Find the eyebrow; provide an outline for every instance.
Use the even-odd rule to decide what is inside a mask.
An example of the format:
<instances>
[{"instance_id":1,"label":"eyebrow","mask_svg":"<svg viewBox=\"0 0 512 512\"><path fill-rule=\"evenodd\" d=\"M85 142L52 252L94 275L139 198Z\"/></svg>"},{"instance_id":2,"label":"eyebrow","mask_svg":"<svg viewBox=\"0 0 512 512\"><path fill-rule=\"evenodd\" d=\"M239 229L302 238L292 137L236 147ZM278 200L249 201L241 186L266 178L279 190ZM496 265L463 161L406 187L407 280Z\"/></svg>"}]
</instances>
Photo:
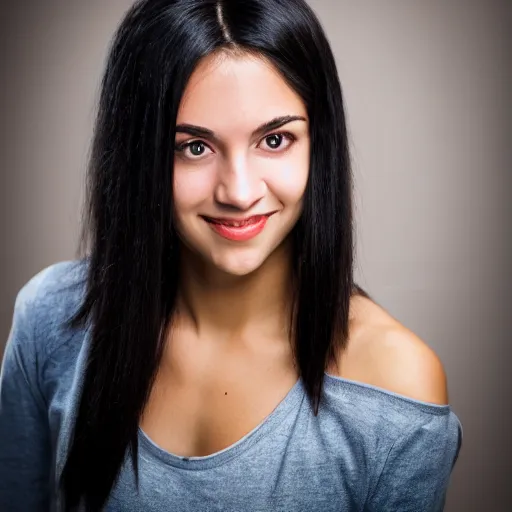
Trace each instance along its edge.
<instances>
[{"instance_id":1,"label":"eyebrow","mask_svg":"<svg viewBox=\"0 0 512 512\"><path fill-rule=\"evenodd\" d=\"M305 117L297 115L289 115L285 116L281 116L264 123L254 130L251 137L256 137L261 136L270 131L275 130L293 121L308 121ZM175 129L175 133L185 133L190 135L207 139L213 141L219 141L218 137L212 130L199 126L188 124L178 124Z\"/></svg>"}]
</instances>

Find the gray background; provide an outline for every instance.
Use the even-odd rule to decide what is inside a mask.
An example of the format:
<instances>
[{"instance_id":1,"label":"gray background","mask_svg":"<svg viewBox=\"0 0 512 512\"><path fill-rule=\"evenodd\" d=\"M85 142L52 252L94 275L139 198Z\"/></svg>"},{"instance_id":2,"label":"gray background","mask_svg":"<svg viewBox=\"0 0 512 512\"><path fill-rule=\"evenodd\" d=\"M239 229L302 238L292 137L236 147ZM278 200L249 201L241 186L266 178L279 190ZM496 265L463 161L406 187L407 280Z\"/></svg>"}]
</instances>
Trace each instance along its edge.
<instances>
[{"instance_id":1,"label":"gray background","mask_svg":"<svg viewBox=\"0 0 512 512\"><path fill-rule=\"evenodd\" d=\"M450 400L464 426L464 443L448 495L447 511L512 511L511 471L510 322L512 299L508 264L512 261L510 194L512 182L511 125L511 55L512 1L369 1L309 0L323 22L336 55L347 106L355 173L358 233L358 280L395 316L432 346L443 360L449 379ZM1 278L0 295L0 354L8 334L16 291L35 273L55 261L74 258L84 175L98 88L108 42L129 1L26 0L0 7L0 160L1 164L0 201Z\"/></svg>"}]
</instances>

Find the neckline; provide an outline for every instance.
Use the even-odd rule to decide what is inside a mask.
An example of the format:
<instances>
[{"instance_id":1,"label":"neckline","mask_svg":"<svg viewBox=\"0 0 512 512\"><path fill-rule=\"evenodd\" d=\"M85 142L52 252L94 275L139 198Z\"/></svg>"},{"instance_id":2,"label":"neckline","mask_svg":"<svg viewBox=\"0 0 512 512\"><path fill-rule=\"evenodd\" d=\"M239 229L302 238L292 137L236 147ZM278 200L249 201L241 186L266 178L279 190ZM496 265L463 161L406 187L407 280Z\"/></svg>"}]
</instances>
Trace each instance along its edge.
<instances>
[{"instance_id":1,"label":"neckline","mask_svg":"<svg viewBox=\"0 0 512 512\"><path fill-rule=\"evenodd\" d=\"M180 456L165 450L152 441L146 433L139 426L138 433L139 441L142 447L158 459L168 465L183 469L193 470L213 468L227 462L252 446L269 433L281 424L289 413L295 410L305 395L305 389L301 378L299 378L285 396L277 405L271 413L265 418L254 428L236 442L221 450L205 456L198 456L186 457Z\"/></svg>"},{"instance_id":2,"label":"neckline","mask_svg":"<svg viewBox=\"0 0 512 512\"><path fill-rule=\"evenodd\" d=\"M252 446L282 423L288 414L292 412L305 396L306 392L301 376L269 415L253 429L237 441L224 449L205 456L183 457L165 450L152 441L146 433L139 426L138 433L139 441L142 447L155 457L167 465L189 470L207 469L215 467L227 462ZM336 387L350 388L364 394L387 400L397 401L401 403L434 415L441 415L448 414L452 407L448 404L438 404L422 401L373 385L334 375L324 372L325 386L328 382Z\"/></svg>"},{"instance_id":3,"label":"neckline","mask_svg":"<svg viewBox=\"0 0 512 512\"><path fill-rule=\"evenodd\" d=\"M335 386L348 387L355 389L364 394L376 396L382 399L397 401L403 404L406 404L414 408L422 410L431 414L447 414L451 409L451 404L439 404L423 401L389 390L385 388L335 375L324 372L324 374Z\"/></svg>"}]
</instances>

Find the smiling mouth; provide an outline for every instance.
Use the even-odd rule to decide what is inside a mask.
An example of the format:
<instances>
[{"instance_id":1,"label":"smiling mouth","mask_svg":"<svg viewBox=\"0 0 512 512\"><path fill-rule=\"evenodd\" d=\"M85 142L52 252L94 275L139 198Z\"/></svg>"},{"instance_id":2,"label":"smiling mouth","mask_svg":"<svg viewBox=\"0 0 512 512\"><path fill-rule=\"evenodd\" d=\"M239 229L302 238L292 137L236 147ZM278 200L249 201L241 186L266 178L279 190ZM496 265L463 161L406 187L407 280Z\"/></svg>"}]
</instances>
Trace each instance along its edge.
<instances>
[{"instance_id":1,"label":"smiling mouth","mask_svg":"<svg viewBox=\"0 0 512 512\"><path fill-rule=\"evenodd\" d=\"M207 222L213 224L228 226L237 228L259 223L264 218L268 218L277 211L275 211L265 214L255 215L248 217L244 219L224 218L215 218L204 216L200 216Z\"/></svg>"},{"instance_id":2,"label":"smiling mouth","mask_svg":"<svg viewBox=\"0 0 512 512\"><path fill-rule=\"evenodd\" d=\"M276 211L267 214L255 215L243 219L225 218L213 218L205 216L200 216L218 236L236 242L242 242L247 241L255 237L263 231L267 222L268 218L276 212Z\"/></svg>"}]
</instances>

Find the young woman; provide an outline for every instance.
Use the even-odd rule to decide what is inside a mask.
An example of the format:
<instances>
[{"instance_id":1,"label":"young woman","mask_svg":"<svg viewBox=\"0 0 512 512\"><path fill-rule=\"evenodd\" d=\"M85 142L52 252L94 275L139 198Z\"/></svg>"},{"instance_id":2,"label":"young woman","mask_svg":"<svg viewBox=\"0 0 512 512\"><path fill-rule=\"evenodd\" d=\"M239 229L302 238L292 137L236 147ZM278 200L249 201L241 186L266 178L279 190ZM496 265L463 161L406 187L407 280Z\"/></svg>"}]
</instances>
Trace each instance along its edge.
<instances>
[{"instance_id":1,"label":"young woman","mask_svg":"<svg viewBox=\"0 0 512 512\"><path fill-rule=\"evenodd\" d=\"M89 208L85 226L86 251L80 260L55 264L38 274L20 291L2 367L0 405L0 509L7 511L208 511L442 511L452 468L459 453L462 434L460 422L448 403L445 374L437 356L427 345L374 302L353 280L352 185L342 94L331 49L315 15L302 0L142 0L128 12L113 41L103 81L89 176Z\"/></svg>"}]
</instances>

